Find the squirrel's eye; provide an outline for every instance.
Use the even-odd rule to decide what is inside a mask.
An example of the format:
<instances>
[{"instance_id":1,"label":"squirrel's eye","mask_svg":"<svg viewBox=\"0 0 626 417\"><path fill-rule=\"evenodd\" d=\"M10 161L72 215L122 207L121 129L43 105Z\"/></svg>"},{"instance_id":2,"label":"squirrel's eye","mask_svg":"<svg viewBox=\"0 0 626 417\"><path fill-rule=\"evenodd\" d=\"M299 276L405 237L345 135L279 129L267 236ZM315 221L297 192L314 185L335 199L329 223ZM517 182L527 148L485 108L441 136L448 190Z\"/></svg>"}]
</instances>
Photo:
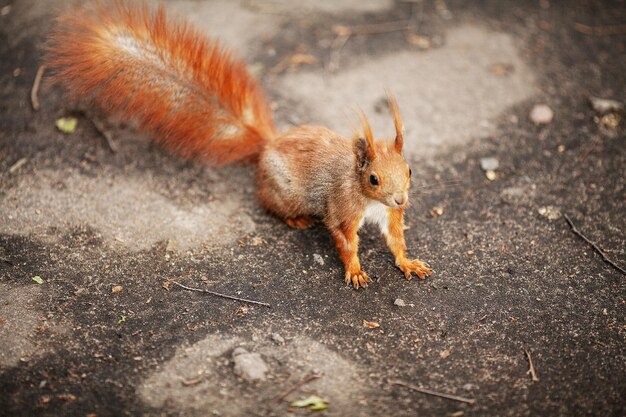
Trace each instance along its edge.
<instances>
[{"instance_id":1,"label":"squirrel's eye","mask_svg":"<svg viewBox=\"0 0 626 417\"><path fill-rule=\"evenodd\" d=\"M410 167L409 169L409 174L410 178L412 174L412 171Z\"/></svg>"},{"instance_id":2,"label":"squirrel's eye","mask_svg":"<svg viewBox=\"0 0 626 417\"><path fill-rule=\"evenodd\" d=\"M373 185L378 185L379 183L379 181L376 175L372 174L371 176L370 174L370 183Z\"/></svg>"}]
</instances>

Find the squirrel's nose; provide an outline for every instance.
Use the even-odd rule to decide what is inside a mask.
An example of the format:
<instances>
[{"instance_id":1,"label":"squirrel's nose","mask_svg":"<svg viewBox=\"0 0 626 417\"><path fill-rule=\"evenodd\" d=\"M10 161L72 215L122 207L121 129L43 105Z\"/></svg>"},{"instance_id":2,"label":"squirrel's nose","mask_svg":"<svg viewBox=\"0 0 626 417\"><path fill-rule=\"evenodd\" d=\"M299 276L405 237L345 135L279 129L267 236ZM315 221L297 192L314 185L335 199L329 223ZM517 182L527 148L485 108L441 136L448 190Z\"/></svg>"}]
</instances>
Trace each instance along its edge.
<instances>
[{"instance_id":1,"label":"squirrel's nose","mask_svg":"<svg viewBox=\"0 0 626 417\"><path fill-rule=\"evenodd\" d=\"M394 194L393 198L395 203L399 206L400 206L404 205L406 201L406 197L404 193L396 193L398 194Z\"/></svg>"}]
</instances>

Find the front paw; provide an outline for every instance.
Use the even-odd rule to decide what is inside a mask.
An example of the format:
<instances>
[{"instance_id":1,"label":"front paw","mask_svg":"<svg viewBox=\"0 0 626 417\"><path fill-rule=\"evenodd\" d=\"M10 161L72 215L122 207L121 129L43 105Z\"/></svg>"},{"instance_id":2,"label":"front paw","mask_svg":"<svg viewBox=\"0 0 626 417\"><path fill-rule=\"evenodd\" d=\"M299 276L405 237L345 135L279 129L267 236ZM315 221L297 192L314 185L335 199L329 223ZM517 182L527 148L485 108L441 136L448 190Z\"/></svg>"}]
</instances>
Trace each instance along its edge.
<instances>
[{"instance_id":1,"label":"front paw","mask_svg":"<svg viewBox=\"0 0 626 417\"><path fill-rule=\"evenodd\" d=\"M364 288L368 286L369 277L365 272L359 269L355 271L346 271L345 278L345 283L351 283L356 290L360 287Z\"/></svg>"},{"instance_id":2,"label":"front paw","mask_svg":"<svg viewBox=\"0 0 626 417\"><path fill-rule=\"evenodd\" d=\"M417 259L404 259L397 261L397 265L404 273L407 280L411 280L411 274L416 273L419 278L423 279L431 274L432 270L423 262Z\"/></svg>"}]
</instances>

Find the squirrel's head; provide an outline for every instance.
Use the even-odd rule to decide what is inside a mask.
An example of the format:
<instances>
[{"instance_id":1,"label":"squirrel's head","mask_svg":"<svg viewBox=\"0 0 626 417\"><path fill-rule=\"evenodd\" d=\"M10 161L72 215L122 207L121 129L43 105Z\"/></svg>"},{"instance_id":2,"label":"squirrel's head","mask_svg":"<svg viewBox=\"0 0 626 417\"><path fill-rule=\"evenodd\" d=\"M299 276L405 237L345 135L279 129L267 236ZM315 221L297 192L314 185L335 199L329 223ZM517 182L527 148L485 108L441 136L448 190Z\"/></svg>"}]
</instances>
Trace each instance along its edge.
<instances>
[{"instance_id":1,"label":"squirrel's head","mask_svg":"<svg viewBox=\"0 0 626 417\"><path fill-rule=\"evenodd\" d=\"M361 118L363 130L363 136L358 136L354 141L354 148L357 164L356 168L364 195L369 198L380 202L390 207L406 207L408 203L408 194L410 183L411 171L402 154L403 142L403 126L395 100L390 96L388 100L393 116L396 133L394 141L374 141L371 127L365 116L361 113Z\"/></svg>"}]
</instances>

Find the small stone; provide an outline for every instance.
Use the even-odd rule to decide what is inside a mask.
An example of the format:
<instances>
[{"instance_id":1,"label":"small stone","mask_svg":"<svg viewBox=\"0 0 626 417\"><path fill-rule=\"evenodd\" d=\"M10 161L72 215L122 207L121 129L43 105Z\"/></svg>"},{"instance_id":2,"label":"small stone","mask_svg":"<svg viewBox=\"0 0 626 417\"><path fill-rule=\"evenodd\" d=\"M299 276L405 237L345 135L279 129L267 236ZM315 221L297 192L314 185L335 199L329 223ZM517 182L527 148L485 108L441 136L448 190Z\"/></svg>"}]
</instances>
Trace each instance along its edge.
<instances>
[{"instance_id":1,"label":"small stone","mask_svg":"<svg viewBox=\"0 0 626 417\"><path fill-rule=\"evenodd\" d=\"M258 353L250 353L246 350L238 346L232 353L232 357L234 364L234 372L244 379L252 382L265 380L266 376L265 375L269 370L266 364Z\"/></svg>"},{"instance_id":2,"label":"small stone","mask_svg":"<svg viewBox=\"0 0 626 417\"><path fill-rule=\"evenodd\" d=\"M560 218L561 217L561 213L559 209L559 208L552 206L539 207L538 212L541 216L545 217L550 220L555 220Z\"/></svg>"},{"instance_id":3,"label":"small stone","mask_svg":"<svg viewBox=\"0 0 626 417\"><path fill-rule=\"evenodd\" d=\"M485 171L494 171L498 169L499 167L499 160L494 157L485 157L480 159L480 165L482 170Z\"/></svg>"},{"instance_id":4,"label":"small stone","mask_svg":"<svg viewBox=\"0 0 626 417\"><path fill-rule=\"evenodd\" d=\"M554 113L552 109L548 106L544 104L538 104L533 107L530 113L530 118L534 124L547 124L551 123L554 117Z\"/></svg>"},{"instance_id":5,"label":"small stone","mask_svg":"<svg viewBox=\"0 0 626 417\"><path fill-rule=\"evenodd\" d=\"M485 173L486 178L490 181L493 181L497 179L497 175L495 171L491 170L489 170L485 172Z\"/></svg>"},{"instance_id":6,"label":"small stone","mask_svg":"<svg viewBox=\"0 0 626 417\"><path fill-rule=\"evenodd\" d=\"M526 204L530 204L535 197L536 193L536 186L533 184L524 184L524 185L509 187L502 190L500 194L501 199L503 203L515 205Z\"/></svg>"},{"instance_id":7,"label":"small stone","mask_svg":"<svg viewBox=\"0 0 626 417\"><path fill-rule=\"evenodd\" d=\"M314 254L313 255L314 261L320 265L320 266L324 266L325 263L324 260L321 255L320 255L316 253Z\"/></svg>"},{"instance_id":8,"label":"small stone","mask_svg":"<svg viewBox=\"0 0 626 417\"><path fill-rule=\"evenodd\" d=\"M278 345L283 345L285 344L285 340L281 335L277 333L272 333L271 336L272 341Z\"/></svg>"},{"instance_id":9,"label":"small stone","mask_svg":"<svg viewBox=\"0 0 626 417\"><path fill-rule=\"evenodd\" d=\"M618 112L624 110L624 105L616 100L605 99L593 97L590 97L589 99L592 109L596 112L602 115L607 113L614 112Z\"/></svg>"},{"instance_id":10,"label":"small stone","mask_svg":"<svg viewBox=\"0 0 626 417\"><path fill-rule=\"evenodd\" d=\"M405 301L403 299L399 298L398 298L394 300L394 305L401 307L405 307L406 305Z\"/></svg>"},{"instance_id":11,"label":"small stone","mask_svg":"<svg viewBox=\"0 0 626 417\"><path fill-rule=\"evenodd\" d=\"M436 206L432 208L430 212L431 217L438 217L442 215L443 215L444 211L443 207L439 206Z\"/></svg>"},{"instance_id":12,"label":"small stone","mask_svg":"<svg viewBox=\"0 0 626 417\"><path fill-rule=\"evenodd\" d=\"M112 293L115 294L120 293L122 291L123 287L119 285L116 285L112 287Z\"/></svg>"},{"instance_id":13,"label":"small stone","mask_svg":"<svg viewBox=\"0 0 626 417\"><path fill-rule=\"evenodd\" d=\"M440 354L439 354L442 359L449 357L452 352L452 350L451 349L447 349L442 351L441 350Z\"/></svg>"}]
</instances>

